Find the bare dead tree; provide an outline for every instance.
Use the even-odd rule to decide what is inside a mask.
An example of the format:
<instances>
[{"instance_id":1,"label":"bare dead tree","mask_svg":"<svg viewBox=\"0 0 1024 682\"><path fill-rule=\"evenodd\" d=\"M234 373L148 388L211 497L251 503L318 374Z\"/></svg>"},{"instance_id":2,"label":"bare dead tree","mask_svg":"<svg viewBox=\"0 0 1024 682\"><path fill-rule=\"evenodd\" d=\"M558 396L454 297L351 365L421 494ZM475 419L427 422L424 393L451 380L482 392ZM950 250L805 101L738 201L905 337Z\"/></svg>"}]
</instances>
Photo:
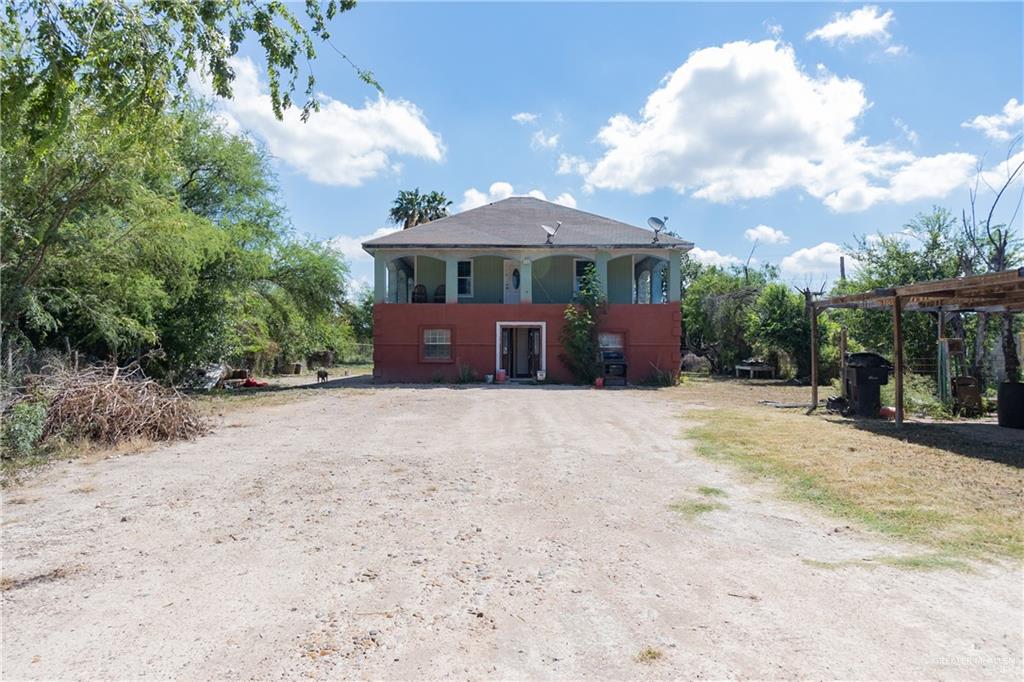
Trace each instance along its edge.
<instances>
[{"instance_id":1,"label":"bare dead tree","mask_svg":"<svg viewBox=\"0 0 1024 682\"><path fill-rule=\"evenodd\" d=\"M1019 243L1013 232L1013 224L1019 214L1024 194L1024 182L1008 222L993 225L993 218L1000 201L1024 169L1024 159L1013 167L1011 160L1016 149L1022 141L1022 136L1018 135L1009 146L1004 164L1005 170L1005 179L997 189L986 179L982 161L978 164L974 186L969 192L970 204L970 215L966 210L962 210L962 222L965 239L969 253L963 254L963 268L966 275L974 274L977 265L987 272L998 272L1013 267L1015 259L1014 247ZM1017 380L1020 368L1014 334L1012 313L1002 312L1001 341L1007 375L1010 380ZM981 385L985 383L982 368L989 313L979 311L971 371ZM979 221L977 211L978 190L982 182L995 195L983 220Z\"/></svg>"}]
</instances>

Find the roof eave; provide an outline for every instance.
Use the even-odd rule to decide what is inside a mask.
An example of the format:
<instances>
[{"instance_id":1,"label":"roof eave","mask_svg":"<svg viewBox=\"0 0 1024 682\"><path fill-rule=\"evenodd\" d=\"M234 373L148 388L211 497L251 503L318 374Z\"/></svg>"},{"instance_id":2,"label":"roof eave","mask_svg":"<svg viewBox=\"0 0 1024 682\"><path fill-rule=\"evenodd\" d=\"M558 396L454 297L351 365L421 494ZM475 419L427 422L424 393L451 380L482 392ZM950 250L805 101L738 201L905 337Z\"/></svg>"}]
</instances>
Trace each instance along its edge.
<instances>
[{"instance_id":1,"label":"roof eave","mask_svg":"<svg viewBox=\"0 0 1024 682\"><path fill-rule=\"evenodd\" d=\"M668 243L659 242L626 244L599 244L589 243L567 244L503 244L495 243L473 244L430 243L422 244L415 243L377 244L366 242L362 244L363 250L369 253L377 249L435 249L458 250L495 249L546 249L550 250L565 249L578 249L582 248L591 249L693 249L693 242Z\"/></svg>"}]
</instances>

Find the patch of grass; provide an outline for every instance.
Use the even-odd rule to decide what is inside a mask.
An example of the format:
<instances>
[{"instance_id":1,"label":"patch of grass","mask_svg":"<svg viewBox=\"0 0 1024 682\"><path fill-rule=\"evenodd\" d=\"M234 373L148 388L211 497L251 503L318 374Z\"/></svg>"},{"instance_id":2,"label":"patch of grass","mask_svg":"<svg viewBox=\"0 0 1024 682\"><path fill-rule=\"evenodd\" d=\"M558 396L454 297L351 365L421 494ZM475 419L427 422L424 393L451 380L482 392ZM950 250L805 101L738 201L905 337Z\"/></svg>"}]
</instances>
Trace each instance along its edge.
<instances>
[{"instance_id":1,"label":"patch of grass","mask_svg":"<svg viewBox=\"0 0 1024 682\"><path fill-rule=\"evenodd\" d=\"M699 486L696 491L702 495L709 497L727 497L727 493L721 489L716 487L704 486Z\"/></svg>"},{"instance_id":2,"label":"patch of grass","mask_svg":"<svg viewBox=\"0 0 1024 682\"><path fill-rule=\"evenodd\" d=\"M907 570L923 571L952 570L963 572L972 572L972 567L964 561L944 554L922 554L918 555L886 555L838 561L823 561L811 559L803 559L803 564L825 570L834 570L847 567L854 567L871 569L884 565Z\"/></svg>"},{"instance_id":3,"label":"patch of grass","mask_svg":"<svg viewBox=\"0 0 1024 682\"><path fill-rule=\"evenodd\" d=\"M673 511L689 519L693 519L703 514L717 510L726 509L725 505L716 502L694 501L681 501L669 505L669 510Z\"/></svg>"},{"instance_id":4,"label":"patch of grass","mask_svg":"<svg viewBox=\"0 0 1024 682\"><path fill-rule=\"evenodd\" d=\"M845 421L765 408L738 409L734 406L692 413L704 423L688 432L696 441L699 455L736 464L752 475L778 481L786 498L811 504L833 515L898 538L935 547L941 555L980 558L1005 557L1024 558L1024 509L1019 502L1020 490L1024 489L1024 472L1019 468L968 456L933 445L907 442L886 431L872 432Z\"/></svg>"},{"instance_id":5,"label":"patch of grass","mask_svg":"<svg viewBox=\"0 0 1024 682\"><path fill-rule=\"evenodd\" d=\"M649 664L664 658L664 653L660 650L650 646L646 646L635 656L635 660L640 663L645 663Z\"/></svg>"},{"instance_id":6,"label":"patch of grass","mask_svg":"<svg viewBox=\"0 0 1024 682\"><path fill-rule=\"evenodd\" d=\"M874 557L874 561L898 568L921 571L948 570L954 570L964 572L972 572L972 567L964 561L949 556L938 554L923 554L921 555L899 556L888 556Z\"/></svg>"},{"instance_id":7,"label":"patch of grass","mask_svg":"<svg viewBox=\"0 0 1024 682\"><path fill-rule=\"evenodd\" d=\"M847 562L834 562L811 559L806 559L806 558L801 561L806 565L816 568L828 570L835 570L848 565Z\"/></svg>"}]
</instances>

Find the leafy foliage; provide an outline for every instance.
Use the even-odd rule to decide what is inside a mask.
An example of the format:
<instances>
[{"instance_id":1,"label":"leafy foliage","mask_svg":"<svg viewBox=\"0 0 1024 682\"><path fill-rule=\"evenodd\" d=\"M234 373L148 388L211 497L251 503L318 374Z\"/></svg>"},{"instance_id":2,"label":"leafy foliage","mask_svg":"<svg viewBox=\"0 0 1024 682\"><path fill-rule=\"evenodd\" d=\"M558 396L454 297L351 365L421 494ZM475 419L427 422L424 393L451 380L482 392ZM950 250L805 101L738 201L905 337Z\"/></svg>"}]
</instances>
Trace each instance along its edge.
<instances>
[{"instance_id":1,"label":"leafy foliage","mask_svg":"<svg viewBox=\"0 0 1024 682\"><path fill-rule=\"evenodd\" d=\"M4 457L23 457L31 454L43 433L47 412L45 404L26 400L17 403L3 419L1 441L4 449Z\"/></svg>"},{"instance_id":2,"label":"leafy foliage","mask_svg":"<svg viewBox=\"0 0 1024 682\"><path fill-rule=\"evenodd\" d=\"M355 7L355 0L306 1L304 11L311 28L307 29L283 2L259 0L168 2L161 0L118 1L110 0L15 0L6 4L0 31L4 50L3 109L24 110L32 129L32 141L55 140L77 117L76 105L82 98L92 101L101 117L118 119L144 112L157 117L165 111L171 92L183 93L188 79L197 71L206 74L216 95L230 97L234 74L228 61L244 41L255 38L264 51L272 109L279 119L290 105L301 65L316 58L316 39L335 49L327 25L334 17ZM306 77L303 119L318 108L312 72ZM380 90L372 73L353 66L360 79ZM339 57L352 64L342 52Z\"/></svg>"},{"instance_id":3,"label":"leafy foliage","mask_svg":"<svg viewBox=\"0 0 1024 682\"><path fill-rule=\"evenodd\" d=\"M164 359L148 369L179 375L182 368L223 358L296 357L339 340L347 268L339 256L321 246L295 237L276 199L276 187L266 155L248 139L226 135L205 105L189 102L156 118L139 115L116 120L100 116L90 101L80 101L75 118L45 152L38 153L28 134L14 135L6 126L1 164L4 183L1 296L5 343L12 334L26 338L35 346L71 346L96 357L138 356L157 348Z\"/></svg>"},{"instance_id":4,"label":"leafy foliage","mask_svg":"<svg viewBox=\"0 0 1024 682\"><path fill-rule=\"evenodd\" d=\"M900 233L889 235L861 236L847 251L860 265L851 279L837 287L833 294L859 292L957 276L963 273L965 245L957 232L955 219L948 210L936 207L930 213L918 215L904 226ZM845 310L835 312L835 317L848 327L853 346L886 354L892 354L893 342L891 311L885 310ZM903 339L907 358L932 358L935 354L937 319L934 314L904 315Z\"/></svg>"},{"instance_id":5,"label":"leafy foliage","mask_svg":"<svg viewBox=\"0 0 1024 682\"><path fill-rule=\"evenodd\" d=\"M574 302L568 305L564 312L565 323L561 332L561 344L564 351L561 358L576 380L581 383L590 384L599 376L600 368L598 359L599 345L599 320L604 311L605 302L601 290L601 283L595 267L591 262L584 270Z\"/></svg>"},{"instance_id":6,"label":"leafy foliage","mask_svg":"<svg viewBox=\"0 0 1024 682\"><path fill-rule=\"evenodd\" d=\"M702 266L691 261L688 265L684 263L686 289L681 305L685 345L701 356L707 357L716 373L727 370L738 362L749 357L753 349L747 334L748 319L751 307L758 296L760 289L775 274L772 269L743 272L739 269L729 270L713 266Z\"/></svg>"},{"instance_id":7,"label":"leafy foliage","mask_svg":"<svg viewBox=\"0 0 1024 682\"><path fill-rule=\"evenodd\" d=\"M389 213L388 220L392 223L402 225L404 230L416 225L435 220L447 216L452 202L441 192L433 191L428 194L421 194L418 188L411 190L401 190L394 201Z\"/></svg>"},{"instance_id":8,"label":"leafy foliage","mask_svg":"<svg viewBox=\"0 0 1024 682\"><path fill-rule=\"evenodd\" d=\"M800 378L810 378L811 337L810 320L804 297L782 283L772 281L762 289L751 307L746 326L746 332L755 352L766 358L777 360L780 353L794 366L796 376ZM819 316L818 333L819 367L822 380L836 374L838 366L838 350L831 342L838 327L827 315Z\"/></svg>"}]
</instances>

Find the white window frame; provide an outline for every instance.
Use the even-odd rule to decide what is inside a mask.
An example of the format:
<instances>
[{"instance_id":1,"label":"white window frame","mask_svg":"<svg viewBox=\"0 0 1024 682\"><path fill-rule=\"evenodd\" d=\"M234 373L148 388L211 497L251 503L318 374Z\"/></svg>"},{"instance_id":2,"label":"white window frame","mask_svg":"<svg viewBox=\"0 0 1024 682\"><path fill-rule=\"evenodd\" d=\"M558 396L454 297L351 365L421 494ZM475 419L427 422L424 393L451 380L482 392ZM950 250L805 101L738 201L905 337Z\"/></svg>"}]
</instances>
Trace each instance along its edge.
<instances>
[{"instance_id":1,"label":"white window frame","mask_svg":"<svg viewBox=\"0 0 1024 682\"><path fill-rule=\"evenodd\" d=\"M422 354L423 361L430 362L451 362L453 359L453 344L452 339L453 335L450 327L425 327L422 331L422 337L421 341L423 349ZM432 346L441 347L447 347L448 353L446 357L432 357L427 353L427 349ZM447 336L447 343L440 343L435 340L432 344L428 339L432 332L444 332Z\"/></svg>"},{"instance_id":2,"label":"white window frame","mask_svg":"<svg viewBox=\"0 0 1024 682\"><path fill-rule=\"evenodd\" d=\"M541 337L540 341L541 349L541 357L540 370L547 373L547 324L543 321L498 321L495 328L496 332L495 339L495 373L501 365L501 339L503 327L513 328L520 327L527 327L540 328L541 332Z\"/></svg>"},{"instance_id":3,"label":"white window frame","mask_svg":"<svg viewBox=\"0 0 1024 682\"><path fill-rule=\"evenodd\" d=\"M594 259L580 258L573 258L573 295L579 294L580 282L580 277L577 273L577 263L582 262L590 264L595 264Z\"/></svg>"},{"instance_id":4,"label":"white window frame","mask_svg":"<svg viewBox=\"0 0 1024 682\"><path fill-rule=\"evenodd\" d=\"M599 350L625 350L625 332L614 331L612 332L601 332L599 335ZM614 336L619 338L619 345L609 345L603 342L608 336Z\"/></svg>"},{"instance_id":5,"label":"white window frame","mask_svg":"<svg viewBox=\"0 0 1024 682\"><path fill-rule=\"evenodd\" d=\"M475 271L473 259L457 260L456 263L456 290L460 298L471 298L474 294L474 277ZM468 263L470 268L468 277L463 277L458 275L458 271L459 265L464 262ZM468 280L468 293L458 293L459 287L459 281L464 279Z\"/></svg>"}]
</instances>

